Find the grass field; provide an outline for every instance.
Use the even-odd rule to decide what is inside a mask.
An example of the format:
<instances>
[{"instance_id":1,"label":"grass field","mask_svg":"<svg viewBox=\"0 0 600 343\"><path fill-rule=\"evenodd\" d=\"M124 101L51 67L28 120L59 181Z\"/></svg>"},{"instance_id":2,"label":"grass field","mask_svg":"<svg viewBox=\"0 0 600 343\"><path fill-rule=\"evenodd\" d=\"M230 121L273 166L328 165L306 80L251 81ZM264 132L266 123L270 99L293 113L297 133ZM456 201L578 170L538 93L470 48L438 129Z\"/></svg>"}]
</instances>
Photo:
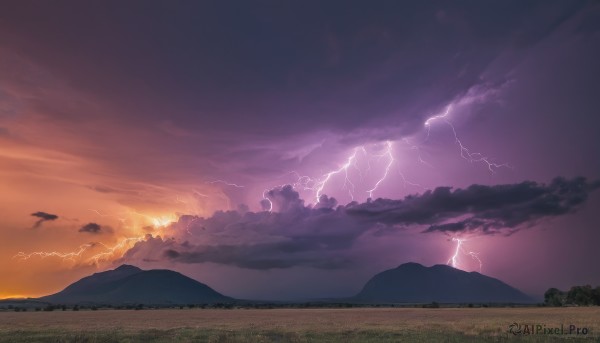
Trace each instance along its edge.
<instances>
[{"instance_id":1,"label":"grass field","mask_svg":"<svg viewBox=\"0 0 600 343\"><path fill-rule=\"evenodd\" d=\"M30 312L0 312L0 342L169 342L173 341L192 342L424 342L478 342L482 341L503 342L570 342L575 341L600 342L600 307L566 308L447 308L433 309L409 308L299 309L245 309L223 310L216 309L152 310L137 311L125 310ZM514 335L508 332L508 327L513 322L554 327L563 324L566 331L571 324L590 330L586 335Z\"/></svg>"}]
</instances>

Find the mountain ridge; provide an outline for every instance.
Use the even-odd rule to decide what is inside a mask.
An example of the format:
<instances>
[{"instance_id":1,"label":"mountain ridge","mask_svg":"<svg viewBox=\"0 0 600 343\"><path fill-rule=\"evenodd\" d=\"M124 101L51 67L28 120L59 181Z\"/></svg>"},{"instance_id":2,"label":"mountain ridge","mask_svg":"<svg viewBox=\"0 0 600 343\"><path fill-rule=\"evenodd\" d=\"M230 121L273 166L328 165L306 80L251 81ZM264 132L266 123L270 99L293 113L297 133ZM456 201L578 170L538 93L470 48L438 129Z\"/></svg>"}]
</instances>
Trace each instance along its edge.
<instances>
[{"instance_id":1,"label":"mountain ridge","mask_svg":"<svg viewBox=\"0 0 600 343\"><path fill-rule=\"evenodd\" d=\"M445 303L533 303L533 299L517 289L499 280L477 272L468 272L445 265L439 264L427 267L415 262L410 262L399 265L398 267L381 272L372 277L352 299L361 302L404 303L428 303L432 302Z\"/></svg>"},{"instance_id":2,"label":"mountain ridge","mask_svg":"<svg viewBox=\"0 0 600 343\"><path fill-rule=\"evenodd\" d=\"M329 302L381 303L534 303L533 299L511 286L497 279L475 272L467 272L445 265L439 264L427 267L415 262L409 262L379 273L369 279L354 297L346 298L329 298ZM237 300L221 294L204 284L175 271L164 269L143 270L135 266L124 264L114 269L96 273L82 278L66 287L62 291L34 300L57 304L100 304L123 305L127 304L172 305L229 303L242 301L253 302L246 300Z\"/></svg>"},{"instance_id":3,"label":"mountain ridge","mask_svg":"<svg viewBox=\"0 0 600 343\"><path fill-rule=\"evenodd\" d=\"M54 303L72 304L77 303L128 304L159 304L164 305L175 304L231 302L235 299L220 294L205 284L174 271L162 269L143 270L137 267L129 265L122 265L115 269L92 274L71 284L58 293L38 298L39 300Z\"/></svg>"}]
</instances>

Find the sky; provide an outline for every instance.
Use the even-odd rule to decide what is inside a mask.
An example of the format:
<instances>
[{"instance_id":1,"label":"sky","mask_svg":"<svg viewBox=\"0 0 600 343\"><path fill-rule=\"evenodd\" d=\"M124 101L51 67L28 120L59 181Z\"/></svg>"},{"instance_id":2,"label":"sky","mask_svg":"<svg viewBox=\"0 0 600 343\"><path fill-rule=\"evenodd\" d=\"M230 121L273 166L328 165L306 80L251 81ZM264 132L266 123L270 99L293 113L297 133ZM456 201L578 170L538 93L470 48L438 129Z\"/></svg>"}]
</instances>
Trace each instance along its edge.
<instances>
[{"instance_id":1,"label":"sky","mask_svg":"<svg viewBox=\"0 0 600 343\"><path fill-rule=\"evenodd\" d=\"M594 1L300 1L176 1L24 1L0 3L0 274L0 297L39 296L57 292L81 277L126 263L148 269L165 268L180 271L227 295L247 299L308 299L353 295L376 273L410 261L426 265L445 264L495 277L539 298L550 286L566 289L573 285L600 285L598 209L600 205L600 5Z\"/></svg>"}]
</instances>

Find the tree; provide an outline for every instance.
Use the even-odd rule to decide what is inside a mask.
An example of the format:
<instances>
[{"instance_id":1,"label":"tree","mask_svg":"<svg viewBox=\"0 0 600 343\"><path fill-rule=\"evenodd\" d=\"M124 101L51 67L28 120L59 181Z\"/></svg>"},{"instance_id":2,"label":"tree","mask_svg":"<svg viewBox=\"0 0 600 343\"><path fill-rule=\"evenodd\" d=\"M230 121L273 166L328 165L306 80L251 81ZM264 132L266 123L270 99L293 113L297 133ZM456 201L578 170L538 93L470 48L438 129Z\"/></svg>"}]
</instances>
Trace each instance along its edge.
<instances>
[{"instance_id":1,"label":"tree","mask_svg":"<svg viewBox=\"0 0 600 343\"><path fill-rule=\"evenodd\" d=\"M567 303L579 305L586 306L594 304L594 299L593 295L594 291L590 285L584 286L573 286L568 292L566 297Z\"/></svg>"},{"instance_id":2,"label":"tree","mask_svg":"<svg viewBox=\"0 0 600 343\"><path fill-rule=\"evenodd\" d=\"M550 288L545 292L544 297L545 303L549 306L562 306L565 302L565 297L564 292L561 291L556 288Z\"/></svg>"},{"instance_id":3,"label":"tree","mask_svg":"<svg viewBox=\"0 0 600 343\"><path fill-rule=\"evenodd\" d=\"M592 298L594 305L600 306L600 286L597 286L592 292Z\"/></svg>"}]
</instances>

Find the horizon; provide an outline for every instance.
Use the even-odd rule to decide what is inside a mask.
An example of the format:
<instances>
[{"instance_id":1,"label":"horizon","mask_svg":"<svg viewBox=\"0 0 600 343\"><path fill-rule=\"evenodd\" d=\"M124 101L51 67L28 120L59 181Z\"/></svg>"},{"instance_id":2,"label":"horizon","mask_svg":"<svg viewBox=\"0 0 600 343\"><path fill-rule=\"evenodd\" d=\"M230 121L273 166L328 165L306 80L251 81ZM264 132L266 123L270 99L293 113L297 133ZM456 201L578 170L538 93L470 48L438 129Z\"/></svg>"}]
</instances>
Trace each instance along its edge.
<instances>
[{"instance_id":1,"label":"horizon","mask_svg":"<svg viewBox=\"0 0 600 343\"><path fill-rule=\"evenodd\" d=\"M134 265L128 264L122 264L111 269L102 270L86 276L66 286L59 292L37 297L12 297L0 299L0 301L5 300L12 300L16 301L23 300L34 300L47 301L42 298L66 291L69 287L89 277L99 274L103 274L108 272L112 272L126 268L132 268L140 272L155 271L161 271L174 272L192 280L203 284L211 289L210 285L207 285L198 280L173 270L161 268L155 269L143 269ZM322 301L326 300L330 302L337 300L342 300L346 301L357 296L361 292L349 297L341 297L341 296L326 298L310 298L286 299L284 300L275 298L265 299L248 299L230 298L235 301L257 301L290 302ZM426 266L415 262L405 262L394 268L377 272L368 280L374 279L379 274L392 271L408 265L416 265L425 269L433 269L436 267L448 268L466 274L479 274L485 276L477 271L465 271L447 264L435 264L430 266ZM526 302L532 306L535 302L539 302L543 297L539 295L534 295L523 293L519 290L507 284L500 280L486 276L488 278L499 281L503 284L527 296L532 302ZM362 292L367 283L365 283L365 286L361 287ZM446 302L442 302L442 304L453 304ZM229 295L220 293L226 297Z\"/></svg>"},{"instance_id":2,"label":"horizon","mask_svg":"<svg viewBox=\"0 0 600 343\"><path fill-rule=\"evenodd\" d=\"M49 295L86 276L127 264L144 269L171 269L229 296L242 299L309 299L353 296L377 272L412 262L426 266L443 265L492 277L539 299L548 288L566 289L575 285L600 285L600 267L588 262L599 259L600 157L600 63L600 10L595 1L507 1L486 3L430 1L385 2L335 1L324 3L245 3L140 1L93 3L66 0L56 3L7 1L0 6L0 272L6 277L0 285L0 299Z\"/></svg>"}]
</instances>

